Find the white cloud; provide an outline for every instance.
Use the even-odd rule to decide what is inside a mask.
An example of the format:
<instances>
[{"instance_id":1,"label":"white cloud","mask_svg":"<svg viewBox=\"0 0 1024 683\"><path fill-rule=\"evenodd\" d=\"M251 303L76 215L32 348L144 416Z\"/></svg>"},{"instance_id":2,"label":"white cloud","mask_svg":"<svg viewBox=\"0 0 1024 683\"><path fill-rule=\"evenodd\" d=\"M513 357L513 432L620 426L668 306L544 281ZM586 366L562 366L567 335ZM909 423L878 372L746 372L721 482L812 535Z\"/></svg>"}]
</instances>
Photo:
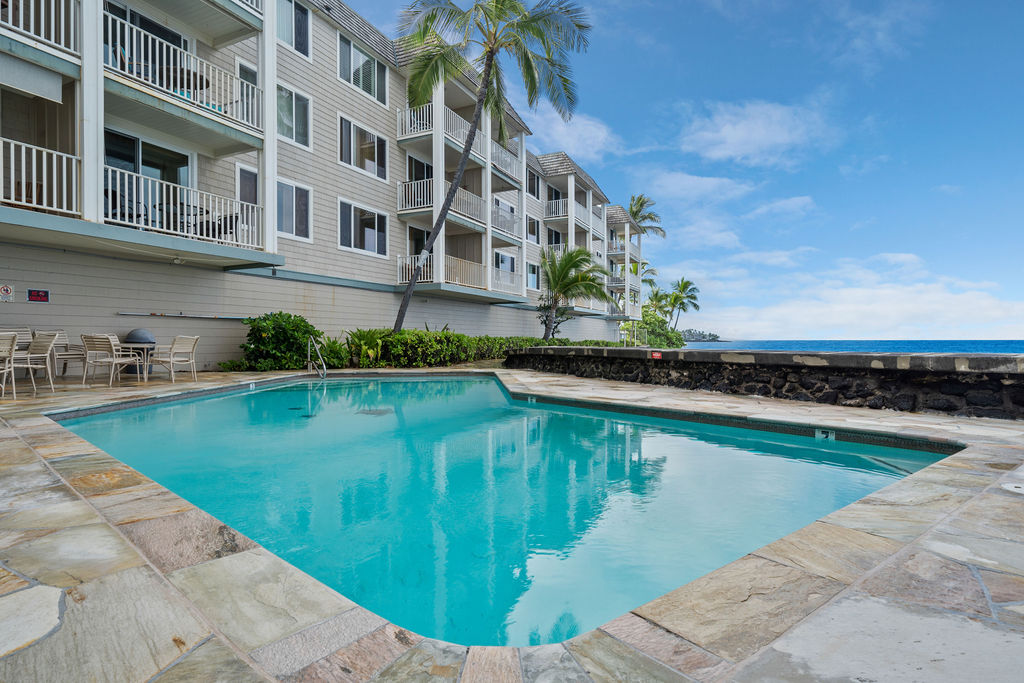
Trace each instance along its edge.
<instances>
[{"instance_id":1,"label":"white cloud","mask_svg":"<svg viewBox=\"0 0 1024 683\"><path fill-rule=\"evenodd\" d=\"M645 193L655 197L660 202L680 202L686 204L717 204L742 197L755 189L754 185L724 177L708 176L699 176L680 171L674 171L658 168L649 168L639 167L632 169L631 173L645 189Z\"/></svg>"},{"instance_id":2,"label":"white cloud","mask_svg":"<svg viewBox=\"0 0 1024 683\"><path fill-rule=\"evenodd\" d=\"M952 196L961 194L962 190L963 190L962 186L949 184L942 184L933 188L935 191Z\"/></svg>"},{"instance_id":3,"label":"white cloud","mask_svg":"<svg viewBox=\"0 0 1024 683\"><path fill-rule=\"evenodd\" d=\"M763 204L752 211L744 215L744 218L751 219L773 217L792 219L802 218L817 208L815 203L810 196L797 196L788 198L776 200Z\"/></svg>"},{"instance_id":4,"label":"white cloud","mask_svg":"<svg viewBox=\"0 0 1024 683\"><path fill-rule=\"evenodd\" d=\"M683 130L679 145L684 152L693 153L711 161L731 161L750 166L792 168L811 150L830 147L838 139L838 131L829 123L825 109L825 97L814 97L806 103L789 105L758 100L739 103L714 102L706 105L706 114L694 117Z\"/></svg>"},{"instance_id":5,"label":"white cloud","mask_svg":"<svg viewBox=\"0 0 1024 683\"><path fill-rule=\"evenodd\" d=\"M622 154L625 148L622 138L612 130L609 125L597 118L583 113L577 113L567 123L548 103L541 103L536 110L531 110L526 107L516 107L534 134L528 140L529 147L541 153L564 151L580 164L595 164L603 162L606 156Z\"/></svg>"},{"instance_id":6,"label":"white cloud","mask_svg":"<svg viewBox=\"0 0 1024 683\"><path fill-rule=\"evenodd\" d=\"M873 172L890 161L889 155L882 154L866 158L856 158L847 163L839 166L840 173L847 177L854 176L862 176Z\"/></svg>"},{"instance_id":7,"label":"white cloud","mask_svg":"<svg viewBox=\"0 0 1024 683\"><path fill-rule=\"evenodd\" d=\"M728 261L776 267L796 267L805 256L819 250L809 246L802 246L789 250L750 251L740 253L729 257Z\"/></svg>"},{"instance_id":8,"label":"white cloud","mask_svg":"<svg viewBox=\"0 0 1024 683\"><path fill-rule=\"evenodd\" d=\"M877 11L865 11L848 0L828 6L835 9L833 18L838 22L840 33L829 47L837 64L857 68L867 75L877 73L884 59L903 56L907 47L922 30L924 21L930 12L930 5L923 0L885 0Z\"/></svg>"}]
</instances>

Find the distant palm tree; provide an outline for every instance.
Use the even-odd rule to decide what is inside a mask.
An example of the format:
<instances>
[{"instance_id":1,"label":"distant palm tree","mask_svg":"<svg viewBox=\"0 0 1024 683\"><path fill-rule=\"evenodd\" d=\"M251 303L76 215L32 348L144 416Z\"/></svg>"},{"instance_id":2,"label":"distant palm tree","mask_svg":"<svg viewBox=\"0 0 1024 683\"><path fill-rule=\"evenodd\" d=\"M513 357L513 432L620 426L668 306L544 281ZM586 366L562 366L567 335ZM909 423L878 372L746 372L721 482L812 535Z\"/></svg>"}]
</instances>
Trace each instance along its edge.
<instances>
[{"instance_id":1,"label":"distant palm tree","mask_svg":"<svg viewBox=\"0 0 1024 683\"><path fill-rule=\"evenodd\" d=\"M698 311L701 309L697 299L700 293L699 288L691 281L685 278L681 278L673 283L671 291L669 295L669 299L675 319L672 324L673 328L677 325L680 314L691 310Z\"/></svg>"},{"instance_id":2,"label":"distant palm tree","mask_svg":"<svg viewBox=\"0 0 1024 683\"><path fill-rule=\"evenodd\" d=\"M590 251L585 248L577 248L560 254L551 248L542 251L540 268L544 289L541 304L539 308L544 326L544 340L551 339L561 321L559 312L570 307L572 300L578 297L589 297L608 302L613 300L599 277L608 275L609 271L594 262Z\"/></svg>"},{"instance_id":3,"label":"distant palm tree","mask_svg":"<svg viewBox=\"0 0 1024 683\"><path fill-rule=\"evenodd\" d=\"M478 0L466 11L450 0L414 0L403 12L400 30L402 46L414 54L409 70L407 97L410 107L417 107L429 103L437 86L470 74L479 75L474 112L457 168L436 220L427 238L421 256L430 253L440 233L461 183L484 110L498 122L497 140L507 142L505 123L506 86L501 55L516 64L520 70L528 104L534 108L543 94L563 120L570 120L577 102L576 88L568 60L569 53L586 51L591 26L582 7L570 0L540 0L530 10L519 0ZM417 262L405 291L393 328L396 333L401 330L423 263L422 257Z\"/></svg>"},{"instance_id":4,"label":"distant palm tree","mask_svg":"<svg viewBox=\"0 0 1024 683\"><path fill-rule=\"evenodd\" d=\"M646 261L634 261L630 263L631 272L639 277L642 283L652 288L658 286L654 278L658 275L658 271L654 268Z\"/></svg>"},{"instance_id":5,"label":"distant palm tree","mask_svg":"<svg viewBox=\"0 0 1024 683\"><path fill-rule=\"evenodd\" d=\"M631 196L628 212L636 224L640 235L651 233L664 238L667 234L661 225L661 218L659 214L652 210L656 203L653 199L644 194Z\"/></svg>"},{"instance_id":6,"label":"distant palm tree","mask_svg":"<svg viewBox=\"0 0 1024 683\"><path fill-rule=\"evenodd\" d=\"M672 294L661 289L655 285L650 286L650 290L647 303L650 310L667 321L671 318L672 310L670 298Z\"/></svg>"}]
</instances>

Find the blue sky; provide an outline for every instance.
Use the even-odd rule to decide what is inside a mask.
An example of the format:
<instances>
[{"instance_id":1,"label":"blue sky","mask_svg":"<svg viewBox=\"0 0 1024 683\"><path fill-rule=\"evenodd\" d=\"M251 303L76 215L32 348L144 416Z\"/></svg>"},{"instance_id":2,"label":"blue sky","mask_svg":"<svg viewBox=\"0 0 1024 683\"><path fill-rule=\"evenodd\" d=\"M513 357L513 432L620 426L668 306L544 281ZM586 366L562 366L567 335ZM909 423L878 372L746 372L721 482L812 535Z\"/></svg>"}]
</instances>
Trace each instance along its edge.
<instances>
[{"instance_id":1,"label":"blue sky","mask_svg":"<svg viewBox=\"0 0 1024 683\"><path fill-rule=\"evenodd\" d=\"M529 145L538 152L564 150L586 166L615 202L625 203L632 193L645 192L657 199L669 237L645 242L645 252L666 282L684 275L701 287L703 311L684 316L679 327L696 327L740 339L848 338L1024 338L1024 87L1024 3L1017 1L853 0L600 0L586 4L594 24L590 51L573 59L581 100L575 118L566 125L546 106L524 114L535 133ZM401 0L351 0L352 7L392 35Z\"/></svg>"}]
</instances>

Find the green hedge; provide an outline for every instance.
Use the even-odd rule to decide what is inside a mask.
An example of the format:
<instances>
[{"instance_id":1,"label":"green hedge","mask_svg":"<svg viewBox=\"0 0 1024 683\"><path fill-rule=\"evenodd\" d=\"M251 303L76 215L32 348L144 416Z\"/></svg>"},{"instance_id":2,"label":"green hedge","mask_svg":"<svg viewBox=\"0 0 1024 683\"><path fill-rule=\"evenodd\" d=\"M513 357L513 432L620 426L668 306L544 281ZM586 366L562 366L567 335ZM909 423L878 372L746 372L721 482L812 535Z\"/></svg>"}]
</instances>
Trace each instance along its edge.
<instances>
[{"instance_id":1,"label":"green hedge","mask_svg":"<svg viewBox=\"0 0 1024 683\"><path fill-rule=\"evenodd\" d=\"M404 330L396 334L388 330L355 330L348 333L345 339L326 337L300 316L283 313L273 313L244 321L251 326L241 360L221 363L222 369L240 371L253 370L260 371L305 369L306 341L310 334L320 340L325 362L331 369L353 367L371 368L390 367L408 368L441 367L481 360L504 359L510 350L534 346L619 346L613 342L594 340L575 341L561 338L546 340L534 337L471 336L448 331Z\"/></svg>"}]
</instances>

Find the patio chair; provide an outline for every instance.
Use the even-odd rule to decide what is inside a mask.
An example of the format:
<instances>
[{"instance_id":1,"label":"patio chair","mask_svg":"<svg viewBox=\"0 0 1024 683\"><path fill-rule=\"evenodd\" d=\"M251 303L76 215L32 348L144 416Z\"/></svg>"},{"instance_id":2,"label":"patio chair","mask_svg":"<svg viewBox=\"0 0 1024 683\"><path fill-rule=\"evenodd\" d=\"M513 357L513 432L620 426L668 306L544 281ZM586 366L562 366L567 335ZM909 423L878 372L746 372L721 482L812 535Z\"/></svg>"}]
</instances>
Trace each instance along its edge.
<instances>
[{"instance_id":1,"label":"patio chair","mask_svg":"<svg viewBox=\"0 0 1024 683\"><path fill-rule=\"evenodd\" d=\"M0 327L0 334L12 333L16 334L16 348L23 349L31 343L33 337L31 329L27 327Z\"/></svg>"},{"instance_id":2,"label":"patio chair","mask_svg":"<svg viewBox=\"0 0 1024 683\"><path fill-rule=\"evenodd\" d=\"M52 392L56 392L53 382L53 370L51 354L58 335L54 332L37 331L25 352L14 355L12 370L21 368L27 370L33 386L33 392L36 393L35 370L44 370Z\"/></svg>"},{"instance_id":3,"label":"patio chair","mask_svg":"<svg viewBox=\"0 0 1024 683\"><path fill-rule=\"evenodd\" d=\"M6 389L6 382L9 375L12 382L12 390L15 401L16 399L16 388L14 380L13 358L17 342L17 334L12 332L0 333L0 398L4 397Z\"/></svg>"},{"instance_id":4,"label":"patio chair","mask_svg":"<svg viewBox=\"0 0 1024 683\"><path fill-rule=\"evenodd\" d=\"M98 334L100 335L81 335L86 355L86 359L83 365L83 378L82 383L85 387L90 368L109 367L108 386L112 386L114 376L116 371L120 382L120 372L122 368L131 365L137 367L137 380L142 381L144 370L141 356L121 349L120 344L113 335Z\"/></svg>"},{"instance_id":5,"label":"patio chair","mask_svg":"<svg viewBox=\"0 0 1024 683\"><path fill-rule=\"evenodd\" d=\"M175 365L184 365L190 369L193 381L197 381L195 362L195 351L199 340L199 336L176 336L170 345L157 346L150 357L150 363L164 366L168 369L172 383L175 383Z\"/></svg>"},{"instance_id":6,"label":"patio chair","mask_svg":"<svg viewBox=\"0 0 1024 683\"><path fill-rule=\"evenodd\" d=\"M58 329L59 330L44 330L55 332L57 337L53 350L54 370L61 365L61 370L60 375L63 376L67 373L68 365L73 362L83 364L83 371L86 355L84 346L71 343L66 331Z\"/></svg>"}]
</instances>

